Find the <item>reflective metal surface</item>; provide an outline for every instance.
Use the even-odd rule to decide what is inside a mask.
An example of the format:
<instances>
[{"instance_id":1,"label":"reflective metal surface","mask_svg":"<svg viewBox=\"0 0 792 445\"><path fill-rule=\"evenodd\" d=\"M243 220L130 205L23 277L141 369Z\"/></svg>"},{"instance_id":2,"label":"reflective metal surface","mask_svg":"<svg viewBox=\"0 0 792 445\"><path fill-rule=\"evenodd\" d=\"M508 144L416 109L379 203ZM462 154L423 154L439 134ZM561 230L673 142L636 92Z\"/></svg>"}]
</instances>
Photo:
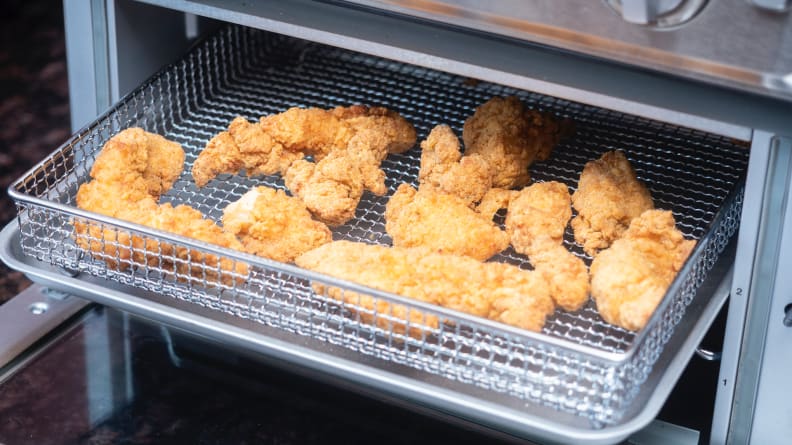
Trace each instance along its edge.
<instances>
[{"instance_id":1,"label":"reflective metal surface","mask_svg":"<svg viewBox=\"0 0 792 445\"><path fill-rule=\"evenodd\" d=\"M461 0L349 0L341 3L351 3L440 22L452 25L516 38L705 81L748 90L792 100L792 85L788 77L792 72L792 19L789 14L772 14L743 0L721 0L708 2L692 20L676 27L659 29L628 23L604 1L576 0L537 1L504 0L487 2Z\"/></svg>"}]
</instances>

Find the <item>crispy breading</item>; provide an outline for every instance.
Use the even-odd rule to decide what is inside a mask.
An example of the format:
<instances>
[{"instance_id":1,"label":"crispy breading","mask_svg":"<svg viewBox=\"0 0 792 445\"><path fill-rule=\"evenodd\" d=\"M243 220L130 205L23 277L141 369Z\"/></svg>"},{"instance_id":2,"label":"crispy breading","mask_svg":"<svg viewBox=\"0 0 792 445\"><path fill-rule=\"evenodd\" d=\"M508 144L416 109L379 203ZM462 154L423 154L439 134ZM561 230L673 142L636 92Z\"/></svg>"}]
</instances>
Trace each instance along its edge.
<instances>
[{"instance_id":1,"label":"crispy breading","mask_svg":"<svg viewBox=\"0 0 792 445\"><path fill-rule=\"evenodd\" d=\"M76 203L79 208L115 218L136 222L138 212L149 212L156 208L159 196L169 190L182 171L185 155L180 145L165 138L136 127L122 131L110 138L105 144L95 160L90 172L93 180L81 185L76 196ZM134 260L140 264L144 242L142 238L82 222L74 219L75 239L79 246L101 254L111 268L128 268Z\"/></svg>"},{"instance_id":2,"label":"crispy breading","mask_svg":"<svg viewBox=\"0 0 792 445\"><path fill-rule=\"evenodd\" d=\"M552 150L562 138L566 128L560 122L549 114L527 109L517 97L494 97L478 107L473 115L464 122L463 137L466 155L480 154L489 165L493 174L492 181L493 187L508 188L522 187L530 181L528 167L534 162L548 159Z\"/></svg>"},{"instance_id":3,"label":"crispy breading","mask_svg":"<svg viewBox=\"0 0 792 445\"><path fill-rule=\"evenodd\" d=\"M250 123L238 117L230 124L228 132L223 132L212 138L195 161L192 173L197 186L203 186L219 173L235 173L244 168L251 175L280 173L293 195L301 198L315 217L330 225L341 225L353 217L364 190L380 195L386 192L384 172L379 167L388 154L405 152L415 144L416 136L414 127L396 112L384 108L356 105L328 110L313 108L292 108L282 113L262 117L259 123ZM304 155L312 156L314 162L302 159Z\"/></svg>"},{"instance_id":4,"label":"crispy breading","mask_svg":"<svg viewBox=\"0 0 792 445\"><path fill-rule=\"evenodd\" d=\"M145 226L177 234L224 247L240 250L242 246L235 237L204 217L199 211L185 205L158 204L159 195L168 191L183 169L184 153L180 146L157 135L134 128L125 130L108 140L95 161L91 171L92 181L81 185L77 192L76 203L79 208ZM180 273L183 280L188 275L204 277L210 280L220 279L226 283L238 281L247 271L246 266L192 249L177 248L169 243L147 238L125 231L85 223L74 219L75 238L78 245L95 253L112 268L126 269L134 265L150 265L172 273ZM228 278L227 272L238 274L235 278Z\"/></svg>"},{"instance_id":5,"label":"crispy breading","mask_svg":"<svg viewBox=\"0 0 792 445\"><path fill-rule=\"evenodd\" d=\"M386 194L385 174L379 167L379 161L374 158L372 153L366 150L334 150L317 163L301 160L294 162L284 175L284 182L291 192L302 200L310 212L319 220L331 226L342 225L353 217L364 190L369 190L378 195Z\"/></svg>"},{"instance_id":6,"label":"crispy breading","mask_svg":"<svg viewBox=\"0 0 792 445\"><path fill-rule=\"evenodd\" d=\"M352 218L364 191L368 190L377 195L386 194L385 173L380 168L380 164L389 153L400 153L409 149L415 144L416 135L413 126L398 114L385 108L358 106L338 107L332 110L302 109L291 109L284 113L263 118L262 124L266 130L290 147L306 150L313 155L316 162L300 161L293 163L284 174L285 184L295 196L299 197L314 216L321 221L332 226L342 225Z\"/></svg>"},{"instance_id":7,"label":"crispy breading","mask_svg":"<svg viewBox=\"0 0 792 445\"><path fill-rule=\"evenodd\" d=\"M568 311L578 310L588 301L590 288L588 271L584 262L566 249L562 244L565 230L571 216L571 200L567 186L559 182L551 181L533 184L519 191L509 204L505 224L513 248L519 253L527 255L535 270L546 279L550 288L551 296L557 305Z\"/></svg>"},{"instance_id":8,"label":"crispy breading","mask_svg":"<svg viewBox=\"0 0 792 445\"><path fill-rule=\"evenodd\" d=\"M572 196L572 203L578 214L571 223L576 241L583 246L585 253L594 256L600 250L606 248L623 234L633 220L644 212L654 207L650 193L646 186L636 178L636 173L623 152L618 150L604 153L599 159L587 162L580 176L577 189Z\"/></svg>"},{"instance_id":9,"label":"crispy breading","mask_svg":"<svg viewBox=\"0 0 792 445\"><path fill-rule=\"evenodd\" d=\"M683 235L676 227L673 215L670 211L658 210L647 210L634 219L622 237L613 242L610 247L600 252L594 259L591 265L591 282L592 296L603 319L609 323L617 325L629 330L638 331L644 327L664 296L668 288L696 244L695 240L686 240Z\"/></svg>"},{"instance_id":10,"label":"crispy breading","mask_svg":"<svg viewBox=\"0 0 792 445\"><path fill-rule=\"evenodd\" d=\"M76 196L76 203L79 208L135 223L141 213L156 211L157 203L154 197L148 193L146 185L142 178L129 177L127 182L104 182L93 180L80 186ZM75 233L75 240L78 246L96 253L103 258L110 268L123 270L129 268L132 263L144 264L144 254L145 242L143 238L132 235L128 232L105 229L100 225L83 223L81 219L74 218L73 222Z\"/></svg>"},{"instance_id":11,"label":"crispy breading","mask_svg":"<svg viewBox=\"0 0 792 445\"><path fill-rule=\"evenodd\" d=\"M560 244L563 239L565 229L572 215L570 194L566 185L555 181L550 181L533 184L524 188L510 201L505 223L506 230L510 237L511 243L517 252L530 256L539 249L539 244L549 241L554 244Z\"/></svg>"},{"instance_id":12,"label":"crispy breading","mask_svg":"<svg viewBox=\"0 0 792 445\"><path fill-rule=\"evenodd\" d=\"M78 207L119 219L228 248L242 250L242 245L234 236L203 216L199 211L185 205L173 207L170 203L159 204L149 195L138 195L126 192L133 189L122 183L106 183L96 180L81 185L77 195ZM87 224L74 220L77 244L98 254L111 268L126 269L134 265L148 265L172 272L176 271L186 275L191 273L206 276L210 279L217 278L220 270L244 275L247 269L244 265L195 250L182 248L176 249L172 244L132 234L123 230L119 231L94 224ZM229 282L229 278L223 276L223 282Z\"/></svg>"},{"instance_id":13,"label":"crispy breading","mask_svg":"<svg viewBox=\"0 0 792 445\"><path fill-rule=\"evenodd\" d=\"M548 283L551 296L556 305L568 311L576 311L588 302L590 293L590 281L589 272L583 260L566 249L563 245L545 241L540 248L536 248L530 257L534 270L542 276Z\"/></svg>"},{"instance_id":14,"label":"crispy breading","mask_svg":"<svg viewBox=\"0 0 792 445\"><path fill-rule=\"evenodd\" d=\"M291 108L282 113L266 116L261 119L261 124L265 132L281 143L288 149L294 151L301 151L313 157L318 161L336 149L344 149L354 142L363 145L369 150L375 152L381 161L389 153L400 153L409 149L415 144L416 136L413 126L397 113L384 107L370 107L362 105L354 105L347 107L338 107L328 110L316 108Z\"/></svg>"},{"instance_id":15,"label":"crispy breading","mask_svg":"<svg viewBox=\"0 0 792 445\"><path fill-rule=\"evenodd\" d=\"M480 201L488 190L492 187L492 174L488 163L479 155L461 156L459 140L448 125L439 125L434 127L426 139L420 145L422 150L419 174L419 189L429 188L441 192L456 195L472 206Z\"/></svg>"},{"instance_id":16,"label":"crispy breading","mask_svg":"<svg viewBox=\"0 0 792 445\"><path fill-rule=\"evenodd\" d=\"M90 173L92 178L105 183L124 183L137 186L143 185L146 192L156 198L167 191L181 174L185 158L184 152L179 144L168 140L157 134L147 132L141 128L133 127L122 131L110 138L105 144L94 163Z\"/></svg>"},{"instance_id":17,"label":"crispy breading","mask_svg":"<svg viewBox=\"0 0 792 445\"><path fill-rule=\"evenodd\" d=\"M326 225L318 221L313 220L304 203L298 199L287 195L281 190L261 186L248 191L238 200L229 204L224 210L222 219L223 227L240 239L246 252L283 262L292 262L299 255L332 240L332 233Z\"/></svg>"},{"instance_id":18,"label":"crispy breading","mask_svg":"<svg viewBox=\"0 0 792 445\"><path fill-rule=\"evenodd\" d=\"M235 174L244 169L249 176L281 174L290 164L304 156L301 152L287 149L264 131L259 123L252 123L243 117L237 116L229 125L228 130L220 133L212 138L194 161L192 169L192 176L197 186L202 187L219 174Z\"/></svg>"},{"instance_id":19,"label":"crispy breading","mask_svg":"<svg viewBox=\"0 0 792 445\"><path fill-rule=\"evenodd\" d=\"M481 215L489 220L493 219L499 210L503 209L507 209L512 199L514 199L519 193L518 191L498 188L493 188L487 191L479 203L476 207L476 211Z\"/></svg>"},{"instance_id":20,"label":"crispy breading","mask_svg":"<svg viewBox=\"0 0 792 445\"><path fill-rule=\"evenodd\" d=\"M227 258L193 249L173 246L165 242L154 244L150 241L147 250L155 255L149 257L149 265L153 261L160 267L166 270L174 271L181 275L176 278L186 280L188 275L199 279L206 278L209 282L219 280L226 284L239 283L243 282L248 270L246 265ZM244 247L235 236L204 216L201 212L187 205L172 206L169 202L158 206L154 212L146 213L136 222L156 229L194 239L218 246L241 251ZM164 256L164 263L158 263L157 252Z\"/></svg>"},{"instance_id":21,"label":"crispy breading","mask_svg":"<svg viewBox=\"0 0 792 445\"><path fill-rule=\"evenodd\" d=\"M393 240L393 245L399 247L425 247L434 252L467 256L483 261L504 250L508 245L509 240L508 235L491 221L469 208L466 202L456 196L435 191L430 189L417 190L405 183L400 185L387 204L385 212L386 230Z\"/></svg>"},{"instance_id":22,"label":"crispy breading","mask_svg":"<svg viewBox=\"0 0 792 445\"><path fill-rule=\"evenodd\" d=\"M296 263L301 267L389 292L534 331L541 331L547 316L555 309L545 281L535 273L502 263L482 263L468 257L435 253L423 248L402 248L370 245L346 241L336 241L319 247L297 258ZM404 332L406 322L435 328L439 322L438 317L413 309L408 312L404 306L394 305L371 296L320 285L314 287L321 292L326 290L331 297L368 310L359 312L366 323L375 322L368 311L376 308L378 326ZM418 329L408 330L412 334L421 333ZM397 321L386 319L389 314Z\"/></svg>"},{"instance_id":23,"label":"crispy breading","mask_svg":"<svg viewBox=\"0 0 792 445\"><path fill-rule=\"evenodd\" d=\"M388 154L396 154L405 152L414 146L417 138L415 129L407 120L396 112L383 107L369 107L361 105L356 105L348 107L338 107L333 110L333 114L338 117L353 129L355 134L351 137L347 146L353 146L359 144L380 155L383 159Z\"/></svg>"}]
</instances>

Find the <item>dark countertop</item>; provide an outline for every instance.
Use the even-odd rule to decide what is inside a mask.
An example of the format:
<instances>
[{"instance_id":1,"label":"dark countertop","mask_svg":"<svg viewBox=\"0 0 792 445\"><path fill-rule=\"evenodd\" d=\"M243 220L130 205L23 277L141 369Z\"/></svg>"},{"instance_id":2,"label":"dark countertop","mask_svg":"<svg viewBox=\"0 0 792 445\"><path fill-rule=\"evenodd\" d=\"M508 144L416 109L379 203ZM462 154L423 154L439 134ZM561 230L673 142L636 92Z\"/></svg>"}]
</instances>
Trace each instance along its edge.
<instances>
[{"instance_id":1,"label":"dark countertop","mask_svg":"<svg viewBox=\"0 0 792 445\"><path fill-rule=\"evenodd\" d=\"M4 381L0 371L0 443L12 445L182 444L240 444L319 445L352 444L407 445L424 443L461 445L482 443L501 445L507 443L496 438L397 407L384 400L363 396L285 371L212 343L109 309L99 308L87 313L85 319L58 339L54 344Z\"/></svg>"},{"instance_id":2,"label":"dark countertop","mask_svg":"<svg viewBox=\"0 0 792 445\"><path fill-rule=\"evenodd\" d=\"M9 185L68 138L70 133L68 92L62 2L9 0L3 2L3 12L0 16L0 179L2 190L0 197L0 224L4 225L15 217L17 211L5 192ZM27 287L30 283L22 274L11 270L0 263L0 304Z\"/></svg>"}]
</instances>

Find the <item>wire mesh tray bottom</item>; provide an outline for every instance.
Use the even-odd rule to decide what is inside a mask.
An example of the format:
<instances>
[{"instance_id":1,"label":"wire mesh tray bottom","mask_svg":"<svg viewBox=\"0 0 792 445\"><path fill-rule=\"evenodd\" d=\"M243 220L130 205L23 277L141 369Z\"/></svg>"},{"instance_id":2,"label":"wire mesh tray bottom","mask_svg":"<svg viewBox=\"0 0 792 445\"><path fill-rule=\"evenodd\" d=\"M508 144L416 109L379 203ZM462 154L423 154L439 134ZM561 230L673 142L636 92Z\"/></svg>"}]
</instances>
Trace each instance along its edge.
<instances>
[{"instance_id":1,"label":"wire mesh tray bottom","mask_svg":"<svg viewBox=\"0 0 792 445\"><path fill-rule=\"evenodd\" d=\"M744 146L729 139L528 92L240 27L228 27L161 72L50 156L15 184L23 252L41 261L120 282L326 342L480 388L525 403L541 405L588 418L593 428L617 423L647 375L721 251L737 229L741 205L740 186L749 153ZM385 294L325 279L314 274L104 218L75 213L74 200L79 185L87 181L91 163L108 138L122 129L137 125L181 143L187 154L185 172L162 200L190 205L217 222L225 206L257 184L285 188L279 177L222 176L199 191L189 175L191 165L208 140L223 130L237 114L252 119L295 106L331 107L358 103L393 108L414 124L421 141L435 124L448 124L460 135L463 122L477 106L496 95L517 95L529 107L574 120L575 134L555 148L550 160L531 167L534 181L559 180L574 190L584 163L611 149L625 150L640 178L649 186L657 207L672 210L684 235L700 240L684 274L675 281L654 322L638 336L603 322L592 302L576 313L556 312L538 336ZM387 199L366 193L353 220L334 230L333 238L389 245L382 215ZM116 243L116 253L131 249L131 237L147 239L142 262L83 251L74 242L76 223L98 225L102 235L88 241L104 246ZM402 181L416 184L420 151L415 149L401 155L392 155L383 163L390 195ZM492 259L530 268L526 258L509 249ZM564 245L589 263L568 230ZM228 270L223 261L251 266L241 277ZM326 289L356 290L357 299L329 295ZM173 255L166 245L187 250L189 260ZM431 316L449 321L436 326L420 322Z\"/></svg>"}]
</instances>

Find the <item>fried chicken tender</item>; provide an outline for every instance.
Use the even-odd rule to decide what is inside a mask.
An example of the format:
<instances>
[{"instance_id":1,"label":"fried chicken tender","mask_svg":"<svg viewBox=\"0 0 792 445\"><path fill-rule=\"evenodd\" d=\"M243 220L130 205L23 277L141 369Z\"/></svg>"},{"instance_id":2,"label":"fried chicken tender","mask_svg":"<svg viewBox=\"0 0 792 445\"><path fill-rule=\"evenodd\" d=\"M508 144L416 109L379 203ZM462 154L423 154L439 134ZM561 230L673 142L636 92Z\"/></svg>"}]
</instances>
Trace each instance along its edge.
<instances>
[{"instance_id":1,"label":"fried chicken tender","mask_svg":"<svg viewBox=\"0 0 792 445\"><path fill-rule=\"evenodd\" d=\"M193 164L192 173L195 184L201 187L221 173L235 174L244 168L249 176L283 174L291 164L307 155L319 161L335 150L364 149L373 152L378 164L390 153L401 153L413 147L416 137L414 127L397 113L382 107L370 107L356 105L328 110L316 108L291 108L282 113L262 117L259 122L252 123L241 117L235 118L229 126L228 130L220 133L211 139Z\"/></svg>"},{"instance_id":2,"label":"fried chicken tender","mask_svg":"<svg viewBox=\"0 0 792 445\"><path fill-rule=\"evenodd\" d=\"M148 193L146 185L142 178L125 182L111 182L107 183L93 180L80 186L76 196L76 203L79 208L123 220L134 222L147 212L156 211L157 203L154 197ZM145 239L111 229L105 229L98 225L85 223L78 219L74 219L75 241L82 248L100 254L111 269L127 269L133 261L139 264L145 262L142 252L145 246Z\"/></svg>"},{"instance_id":3,"label":"fried chicken tender","mask_svg":"<svg viewBox=\"0 0 792 445\"><path fill-rule=\"evenodd\" d=\"M578 310L588 301L590 288L588 271L584 262L566 249L562 244L565 229L571 216L571 200L567 186L562 183L553 181L533 184L521 190L509 203L505 224L512 245L517 252L528 256L536 271L547 280L550 290L551 296L557 305L568 311Z\"/></svg>"},{"instance_id":4,"label":"fried chicken tender","mask_svg":"<svg viewBox=\"0 0 792 445\"><path fill-rule=\"evenodd\" d=\"M385 212L386 230L393 240L393 245L399 247L424 247L434 252L461 255L484 261L508 247L509 240L508 235L489 220L468 207L467 203L456 196L438 192L430 189L417 190L405 183L400 185L387 204Z\"/></svg>"},{"instance_id":5,"label":"fried chicken tender","mask_svg":"<svg viewBox=\"0 0 792 445\"><path fill-rule=\"evenodd\" d=\"M185 155L180 145L157 134L147 132L140 128L134 127L122 131L109 139L97 157L89 175L96 180L105 183L127 184L156 198L170 189L183 170Z\"/></svg>"},{"instance_id":6,"label":"fried chicken tender","mask_svg":"<svg viewBox=\"0 0 792 445\"><path fill-rule=\"evenodd\" d=\"M217 176L224 173L234 174L244 169L249 176L281 174L290 164L304 156L301 152L287 149L270 135L264 131L261 124L249 121L242 117L236 117L229 125L228 130L220 133L210 140L194 162L192 169L192 176L197 186L202 187Z\"/></svg>"},{"instance_id":7,"label":"fried chicken tender","mask_svg":"<svg viewBox=\"0 0 792 445\"><path fill-rule=\"evenodd\" d=\"M655 208L648 188L636 178L635 172L623 152L617 150L604 153L600 158L586 163L580 177L577 189L572 196L572 203L578 214L571 223L576 241L583 246L585 253L594 256L600 250L608 247L626 231L632 220L647 210Z\"/></svg>"},{"instance_id":8,"label":"fried chicken tender","mask_svg":"<svg viewBox=\"0 0 792 445\"><path fill-rule=\"evenodd\" d=\"M421 143L422 152L420 161L419 182L419 189L428 188L437 191L458 196L470 205L478 203L492 186L492 174L488 163L479 154L461 156L459 140L448 125L438 125L432 129L426 140Z\"/></svg>"},{"instance_id":9,"label":"fried chicken tender","mask_svg":"<svg viewBox=\"0 0 792 445\"><path fill-rule=\"evenodd\" d=\"M546 281L549 287L551 296L556 305L567 311L573 312L578 310L588 302L591 288L589 272L583 260L569 251L561 244L543 242L542 247L537 249L529 258L534 267L534 271L542 276Z\"/></svg>"},{"instance_id":10,"label":"fried chicken tender","mask_svg":"<svg viewBox=\"0 0 792 445\"><path fill-rule=\"evenodd\" d=\"M300 151L312 156L318 161L337 149L343 149L354 144L359 144L374 152L382 161L388 153L401 153L410 149L416 142L415 128L405 119L397 113L384 107L370 107L362 105L354 105L347 107L339 107L329 110L314 108L291 108L282 113L263 117L261 123L263 130L289 150Z\"/></svg>"},{"instance_id":11,"label":"fried chicken tender","mask_svg":"<svg viewBox=\"0 0 792 445\"><path fill-rule=\"evenodd\" d=\"M548 159L552 150L566 131L566 127L550 115L533 110L525 109L518 97L494 97L478 107L473 115L464 122L463 137L466 155L478 154L486 160L492 172L492 186L499 188L513 188L525 186L531 179L527 168L534 162Z\"/></svg>"},{"instance_id":12,"label":"fried chicken tender","mask_svg":"<svg viewBox=\"0 0 792 445\"><path fill-rule=\"evenodd\" d=\"M401 295L533 331L541 331L546 318L554 311L554 305L544 280L536 274L505 263L483 263L467 257L435 253L423 248L402 248L370 245L346 241L335 241L308 252L297 258L296 262L300 267L359 283L377 289ZM377 325L385 329L393 328L397 331L420 335L420 329L407 329L407 323L436 328L441 321L436 316L395 304L367 295L315 284L315 289L343 302L367 309L359 313L364 322L375 323L371 310L379 314L376 320ZM397 321L387 320L388 314Z\"/></svg>"},{"instance_id":13,"label":"fried chicken tender","mask_svg":"<svg viewBox=\"0 0 792 445\"><path fill-rule=\"evenodd\" d=\"M90 172L93 180L81 185L76 196L77 207L108 216L135 222L138 212L149 212L156 208L159 196L169 190L182 171L185 155L180 145L156 134L147 132L141 128L133 127L119 132L107 141L95 160ZM138 252L143 248L144 239L75 220L74 224L77 243L83 248L102 253L111 268L127 268L133 258L133 252Z\"/></svg>"},{"instance_id":14,"label":"fried chicken tender","mask_svg":"<svg viewBox=\"0 0 792 445\"><path fill-rule=\"evenodd\" d=\"M95 224L86 224L75 221L76 242L82 247L101 254L101 258L112 268L127 269L133 264L150 266L181 275L205 276L211 281L219 278L226 284L237 281L248 272L246 266L225 258L219 258L215 255L181 247L177 248L170 243L111 229L105 229ZM242 245L233 234L225 231L198 211L186 205L157 204L153 197L125 193L131 189L122 183L106 183L95 180L81 186L77 195L78 207L130 222L236 250L242 250ZM236 278L227 277L228 271L237 274Z\"/></svg>"},{"instance_id":15,"label":"fried chicken tender","mask_svg":"<svg viewBox=\"0 0 792 445\"><path fill-rule=\"evenodd\" d=\"M387 191L385 184L385 174L379 167L379 162L369 150L357 150L351 148L347 150L334 150L317 163L301 160L294 162L284 175L284 182L293 194L303 201L310 212L319 220L331 226L342 225L353 217L364 190L369 190L378 195L384 195Z\"/></svg>"},{"instance_id":16,"label":"fried chicken tender","mask_svg":"<svg viewBox=\"0 0 792 445\"><path fill-rule=\"evenodd\" d=\"M158 206L155 212L147 214L139 223L159 230L194 239L218 246L236 250L243 250L243 246L235 236L204 216L201 212L187 205L172 206L169 202ZM173 246L165 242L157 244L157 250L150 245L146 248L153 252L161 251L166 257L166 262L173 263L172 266L165 265L161 266L166 269L170 268L184 276L188 275L200 278L205 277L211 281L219 279L227 284L234 283L241 283L248 270L246 265L224 257L220 257L193 249Z\"/></svg>"},{"instance_id":17,"label":"fried chicken tender","mask_svg":"<svg viewBox=\"0 0 792 445\"><path fill-rule=\"evenodd\" d=\"M507 209L512 199L519 195L519 191L497 188L493 188L487 191L477 206L476 211L481 215L489 220L493 219L499 210L503 209Z\"/></svg>"},{"instance_id":18,"label":"fried chicken tender","mask_svg":"<svg viewBox=\"0 0 792 445\"><path fill-rule=\"evenodd\" d=\"M512 245L517 252L530 256L541 249L543 243L561 244L565 229L572 215L570 195L566 184L554 181L533 184L521 190L509 203L505 224L506 230L510 237Z\"/></svg>"},{"instance_id":19,"label":"fried chicken tender","mask_svg":"<svg viewBox=\"0 0 792 445\"><path fill-rule=\"evenodd\" d=\"M82 209L229 248L241 249L242 245L232 234L225 232L213 222L204 218L200 212L185 205L157 204L160 194L169 190L182 171L185 154L179 145L160 136L137 128L132 128L123 131L108 140L95 161L91 171L92 180L80 186L76 198L77 206ZM168 243L93 224L87 224L75 218L74 224L76 241L79 246L99 254L111 268L127 269L133 264L155 266L174 273L200 275L212 280L221 277L226 282L225 272L232 271L240 275L246 272L246 266L190 249L178 248Z\"/></svg>"},{"instance_id":20,"label":"fried chicken tender","mask_svg":"<svg viewBox=\"0 0 792 445\"><path fill-rule=\"evenodd\" d=\"M224 209L222 221L224 228L238 237L241 241L246 252L283 262L292 262L297 256L332 240L332 235L326 224L313 220L304 203L298 199L287 195L281 190L261 186L248 191L238 200L230 204Z\"/></svg>"},{"instance_id":21,"label":"fried chicken tender","mask_svg":"<svg viewBox=\"0 0 792 445\"><path fill-rule=\"evenodd\" d=\"M223 132L211 139L195 161L192 172L196 185L202 186L221 173L235 173L243 168L251 175L281 173L292 194L303 200L310 212L320 220L330 225L341 225L353 217L357 206L365 189L382 196L386 191L385 174L380 168L381 163L389 153L402 153L415 145L416 135L414 127L396 112L384 108L356 105L325 110L316 108L292 108L282 113L263 117L259 123L250 123L239 117L232 122L228 132ZM302 159L305 155L313 156L315 163Z\"/></svg>"},{"instance_id":22,"label":"fried chicken tender","mask_svg":"<svg viewBox=\"0 0 792 445\"><path fill-rule=\"evenodd\" d=\"M625 233L608 248L600 252L594 259L591 265L591 282L592 294L599 312L605 321L633 331L638 331L644 327L664 296L668 288L696 244L695 240L686 240L683 235L676 227L673 215L670 211L658 210L648 210L632 221Z\"/></svg>"}]
</instances>

